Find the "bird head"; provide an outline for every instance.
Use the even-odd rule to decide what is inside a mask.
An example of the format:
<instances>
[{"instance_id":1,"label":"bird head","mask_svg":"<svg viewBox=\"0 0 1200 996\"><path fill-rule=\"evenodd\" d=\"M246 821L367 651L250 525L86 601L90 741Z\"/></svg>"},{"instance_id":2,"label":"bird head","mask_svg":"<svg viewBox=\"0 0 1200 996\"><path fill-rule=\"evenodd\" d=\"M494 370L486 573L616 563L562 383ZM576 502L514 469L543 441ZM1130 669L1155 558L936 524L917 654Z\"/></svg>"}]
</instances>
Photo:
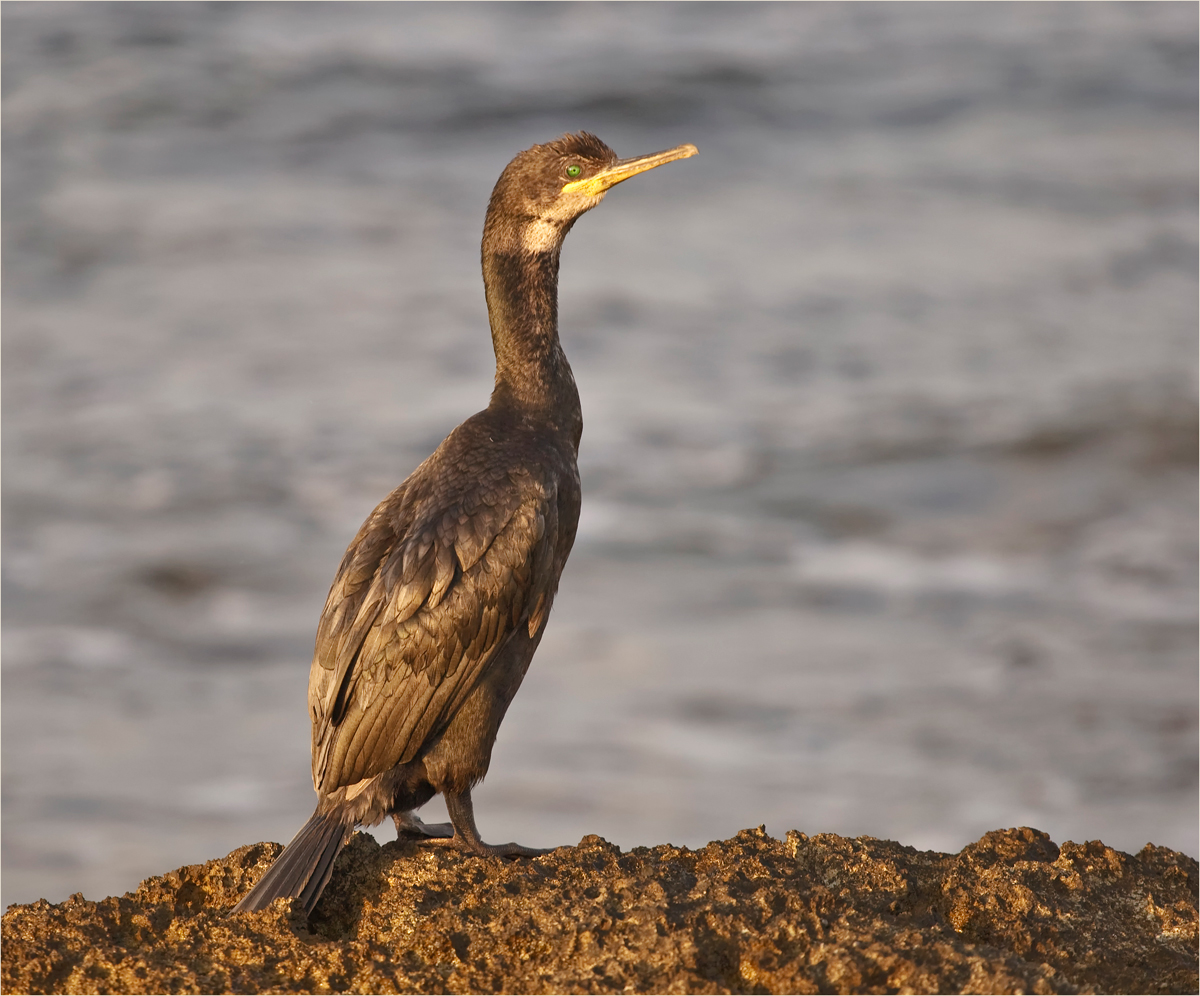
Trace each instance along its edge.
<instances>
[{"instance_id":1,"label":"bird head","mask_svg":"<svg viewBox=\"0 0 1200 996\"><path fill-rule=\"evenodd\" d=\"M534 146L518 154L505 168L492 193L485 233L491 232L503 248L539 252L558 248L574 220L600 202L611 187L637 174L675 160L697 155L696 147L690 144L640 157L621 159L600 139L586 132L565 135L551 142Z\"/></svg>"}]
</instances>

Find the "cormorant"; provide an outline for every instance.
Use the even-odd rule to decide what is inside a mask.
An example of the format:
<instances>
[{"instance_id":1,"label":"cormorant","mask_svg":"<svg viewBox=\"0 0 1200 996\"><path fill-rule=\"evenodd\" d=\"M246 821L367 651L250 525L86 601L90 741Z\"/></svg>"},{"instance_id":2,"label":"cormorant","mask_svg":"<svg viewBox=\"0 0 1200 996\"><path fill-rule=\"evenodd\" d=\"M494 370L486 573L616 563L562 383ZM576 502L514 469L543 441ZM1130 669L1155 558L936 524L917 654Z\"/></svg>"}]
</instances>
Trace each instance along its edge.
<instances>
[{"instance_id":1,"label":"cormorant","mask_svg":"<svg viewBox=\"0 0 1200 996\"><path fill-rule=\"evenodd\" d=\"M581 501L576 455L583 427L579 397L557 330L557 282L562 241L577 218L600 202L608 188L638 173L697 153L693 144L623 161L596 136L581 131L519 153L504 169L489 200L482 243L482 270L496 362L495 387L488 407L463 423L368 516L341 561L319 622L309 684L313 779L318 798L317 810L235 911L260 909L278 897L300 897L310 914L329 880L334 861L356 825L374 825L391 814L400 836L446 844L474 854L513 857L547 853L515 844L489 845L481 841L474 820L470 789L486 775L497 730L538 646L576 530ZM452 824L425 825L413 812L437 793L443 794Z\"/></svg>"}]
</instances>

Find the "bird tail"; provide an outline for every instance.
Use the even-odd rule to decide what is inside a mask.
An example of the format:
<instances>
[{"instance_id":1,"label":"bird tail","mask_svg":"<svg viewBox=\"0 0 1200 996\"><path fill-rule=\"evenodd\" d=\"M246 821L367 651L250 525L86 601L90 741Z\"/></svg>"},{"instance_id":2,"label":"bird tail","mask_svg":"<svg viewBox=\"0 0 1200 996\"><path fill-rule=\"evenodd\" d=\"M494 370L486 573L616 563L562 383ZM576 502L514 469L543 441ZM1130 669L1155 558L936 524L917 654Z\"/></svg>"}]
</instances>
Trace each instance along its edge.
<instances>
[{"instance_id":1,"label":"bird tail","mask_svg":"<svg viewBox=\"0 0 1200 996\"><path fill-rule=\"evenodd\" d=\"M335 814L323 814L318 811L305 824L281 853L262 878L233 908L232 912L260 910L279 897L301 897L307 914L311 914L330 878L335 860L354 828Z\"/></svg>"}]
</instances>

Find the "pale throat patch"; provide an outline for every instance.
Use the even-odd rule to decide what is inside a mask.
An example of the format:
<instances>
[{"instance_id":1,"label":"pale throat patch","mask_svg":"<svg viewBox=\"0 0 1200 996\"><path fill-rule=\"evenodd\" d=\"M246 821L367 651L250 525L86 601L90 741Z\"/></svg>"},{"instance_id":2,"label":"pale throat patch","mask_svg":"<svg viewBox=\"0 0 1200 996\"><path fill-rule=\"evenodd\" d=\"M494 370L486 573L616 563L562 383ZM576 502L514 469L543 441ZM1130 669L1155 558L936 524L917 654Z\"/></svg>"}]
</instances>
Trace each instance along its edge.
<instances>
[{"instance_id":1,"label":"pale throat patch","mask_svg":"<svg viewBox=\"0 0 1200 996\"><path fill-rule=\"evenodd\" d=\"M561 239L561 225L555 221L544 219L539 219L521 229L522 248L528 252L533 253L550 251L558 245Z\"/></svg>"},{"instance_id":2,"label":"pale throat patch","mask_svg":"<svg viewBox=\"0 0 1200 996\"><path fill-rule=\"evenodd\" d=\"M578 195L560 200L550 212L522 227L520 236L522 249L530 253L546 252L552 250L561 244L563 226L567 225L571 220L600 203L603 198L603 193L588 196Z\"/></svg>"}]
</instances>

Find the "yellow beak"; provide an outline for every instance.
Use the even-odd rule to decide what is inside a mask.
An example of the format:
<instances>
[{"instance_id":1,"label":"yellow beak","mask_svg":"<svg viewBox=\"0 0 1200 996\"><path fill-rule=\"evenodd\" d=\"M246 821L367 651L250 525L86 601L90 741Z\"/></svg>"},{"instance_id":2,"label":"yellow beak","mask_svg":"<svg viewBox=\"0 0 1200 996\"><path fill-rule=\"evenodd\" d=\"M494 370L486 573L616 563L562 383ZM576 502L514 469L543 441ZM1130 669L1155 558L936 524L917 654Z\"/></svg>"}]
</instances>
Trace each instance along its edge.
<instances>
[{"instance_id":1,"label":"yellow beak","mask_svg":"<svg viewBox=\"0 0 1200 996\"><path fill-rule=\"evenodd\" d=\"M622 160L594 175L588 178L569 182L562 189L563 193L577 192L592 196L597 196L616 184L637 174L676 160L693 156L698 154L697 148L691 144L685 144L671 149L640 157Z\"/></svg>"}]
</instances>

